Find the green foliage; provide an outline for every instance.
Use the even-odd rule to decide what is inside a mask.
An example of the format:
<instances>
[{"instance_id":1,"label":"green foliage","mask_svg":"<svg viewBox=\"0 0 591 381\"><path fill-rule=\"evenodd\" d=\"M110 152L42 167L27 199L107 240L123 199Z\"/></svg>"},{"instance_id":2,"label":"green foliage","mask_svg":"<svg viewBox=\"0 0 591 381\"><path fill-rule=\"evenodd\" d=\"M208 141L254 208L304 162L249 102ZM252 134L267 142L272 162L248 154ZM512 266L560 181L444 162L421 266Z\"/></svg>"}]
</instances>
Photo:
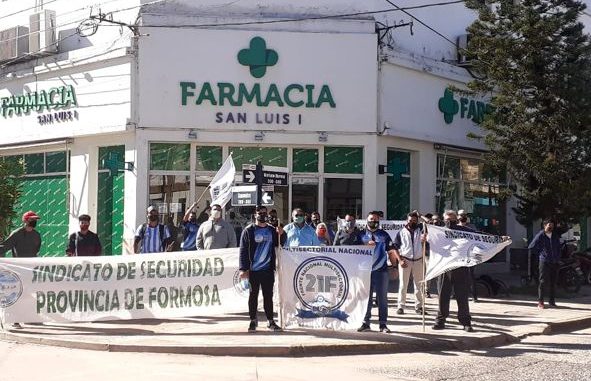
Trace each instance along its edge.
<instances>
[{"instance_id":1,"label":"green foliage","mask_svg":"<svg viewBox=\"0 0 591 381\"><path fill-rule=\"evenodd\" d=\"M0 242L10 233L12 228L11 223L15 216L15 211L14 207L21 195L22 183L22 177L24 174L24 163L22 158L17 159L13 157L0 158Z\"/></svg>"},{"instance_id":2,"label":"green foliage","mask_svg":"<svg viewBox=\"0 0 591 381\"><path fill-rule=\"evenodd\" d=\"M473 71L479 75L469 85L470 90L491 96L491 102L494 108L481 125L487 134L485 141L490 150L488 161L498 169L506 169L518 185L518 220L525 225L542 216L553 216L564 221L571 221L591 214L591 98L591 49L589 36L583 32L583 26L578 20L586 5L573 0L504 0L496 1L466 0L467 7L478 11L479 18L467 29L472 35L466 54L473 59Z\"/></svg>"}]
</instances>

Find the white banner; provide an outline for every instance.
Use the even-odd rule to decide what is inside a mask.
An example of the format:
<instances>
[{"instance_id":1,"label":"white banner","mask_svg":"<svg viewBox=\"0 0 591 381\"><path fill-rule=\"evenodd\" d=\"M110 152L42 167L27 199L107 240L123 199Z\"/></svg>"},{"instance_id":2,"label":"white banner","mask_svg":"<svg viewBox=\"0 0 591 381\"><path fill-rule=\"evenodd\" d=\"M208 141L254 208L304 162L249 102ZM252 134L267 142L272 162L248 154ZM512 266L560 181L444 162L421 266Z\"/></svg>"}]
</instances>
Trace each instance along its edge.
<instances>
[{"instance_id":1,"label":"white banner","mask_svg":"<svg viewBox=\"0 0 591 381\"><path fill-rule=\"evenodd\" d=\"M428 225L428 239L430 250L430 258L429 258L425 281L432 279L448 271L461 267L470 267L487 261L502 250L504 248L512 243L511 239L507 237L496 236L458 230L452 230L442 227Z\"/></svg>"},{"instance_id":2,"label":"white banner","mask_svg":"<svg viewBox=\"0 0 591 381\"><path fill-rule=\"evenodd\" d=\"M232 157L232 154L230 154L220 169L216 174L210 184L210 193L212 201L211 204L219 204L223 209L227 203L231 200L232 194L232 185L234 181L235 173L235 168Z\"/></svg>"},{"instance_id":3,"label":"white banner","mask_svg":"<svg viewBox=\"0 0 591 381\"><path fill-rule=\"evenodd\" d=\"M367 309L369 293L373 248L366 246L335 246L331 247L294 247L283 249L280 255L279 284L282 319L284 326L295 326L315 328L348 329L357 328L362 322Z\"/></svg>"},{"instance_id":4,"label":"white banner","mask_svg":"<svg viewBox=\"0 0 591 381\"><path fill-rule=\"evenodd\" d=\"M238 272L239 248L216 250L133 255L134 256L6 258L0 259L0 319L5 323L88 321L125 319L182 317L200 315L207 316L247 311L248 290L243 289L239 281Z\"/></svg>"},{"instance_id":5,"label":"white banner","mask_svg":"<svg viewBox=\"0 0 591 381\"><path fill-rule=\"evenodd\" d=\"M408 223L404 220L380 220L380 228L388 233L392 240L394 240L398 232ZM356 222L357 227L361 230L365 229L367 224L367 220L360 220L359 218Z\"/></svg>"}]
</instances>

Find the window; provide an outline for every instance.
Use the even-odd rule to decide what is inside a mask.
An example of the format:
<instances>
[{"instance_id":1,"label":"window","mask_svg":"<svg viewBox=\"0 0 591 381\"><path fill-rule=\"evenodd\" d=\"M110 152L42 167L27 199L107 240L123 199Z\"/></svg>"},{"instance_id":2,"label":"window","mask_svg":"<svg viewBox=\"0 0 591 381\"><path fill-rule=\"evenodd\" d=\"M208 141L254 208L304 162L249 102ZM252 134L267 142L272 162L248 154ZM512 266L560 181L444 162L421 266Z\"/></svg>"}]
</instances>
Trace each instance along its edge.
<instances>
[{"instance_id":1,"label":"window","mask_svg":"<svg viewBox=\"0 0 591 381\"><path fill-rule=\"evenodd\" d=\"M363 174L363 147L349 147L327 146L324 150L324 172L328 173L349 174Z\"/></svg>"},{"instance_id":2,"label":"window","mask_svg":"<svg viewBox=\"0 0 591 381\"><path fill-rule=\"evenodd\" d=\"M220 169L222 165L222 147L216 146L196 146L196 171L216 171Z\"/></svg>"},{"instance_id":3,"label":"window","mask_svg":"<svg viewBox=\"0 0 591 381\"><path fill-rule=\"evenodd\" d=\"M239 171L241 170L243 164L256 164L258 160L264 165L282 167L287 167L287 148L283 147L230 147L229 149L232 154L235 167Z\"/></svg>"},{"instance_id":4,"label":"window","mask_svg":"<svg viewBox=\"0 0 591 381\"><path fill-rule=\"evenodd\" d=\"M158 143L150 143L150 170L189 170L190 168L190 144Z\"/></svg>"},{"instance_id":5,"label":"window","mask_svg":"<svg viewBox=\"0 0 591 381\"><path fill-rule=\"evenodd\" d=\"M293 148L293 172L300 173L318 173L318 149L305 149Z\"/></svg>"}]
</instances>

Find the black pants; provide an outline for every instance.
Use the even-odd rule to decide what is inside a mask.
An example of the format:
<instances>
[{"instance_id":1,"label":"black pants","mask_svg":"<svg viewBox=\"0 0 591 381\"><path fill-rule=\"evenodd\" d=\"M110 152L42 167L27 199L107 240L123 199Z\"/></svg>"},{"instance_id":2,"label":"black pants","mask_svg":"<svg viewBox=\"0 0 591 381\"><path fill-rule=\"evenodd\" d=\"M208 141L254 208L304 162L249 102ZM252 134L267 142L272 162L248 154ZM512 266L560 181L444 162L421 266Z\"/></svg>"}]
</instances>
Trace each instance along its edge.
<instances>
[{"instance_id":1,"label":"black pants","mask_svg":"<svg viewBox=\"0 0 591 381\"><path fill-rule=\"evenodd\" d=\"M474 274L474 266L470 267L469 268L471 280L471 291L474 302L475 301L479 300L478 299L476 284L476 280L477 281Z\"/></svg>"},{"instance_id":2,"label":"black pants","mask_svg":"<svg viewBox=\"0 0 591 381\"><path fill-rule=\"evenodd\" d=\"M249 310L249 315L251 320L255 320L257 315L259 289L262 289L265 313L268 320L273 320L273 298L274 276L274 272L271 270L264 270L262 271L250 271L249 274L250 291L248 304Z\"/></svg>"},{"instance_id":3,"label":"black pants","mask_svg":"<svg viewBox=\"0 0 591 381\"><path fill-rule=\"evenodd\" d=\"M435 321L439 324L444 324L449 315L449 308L452 289L453 288L458 307L458 320L463 326L471 325L471 318L469 310L469 296L471 281L470 270L466 267L461 267L447 272L440 276L438 280L439 306L438 314Z\"/></svg>"},{"instance_id":4,"label":"black pants","mask_svg":"<svg viewBox=\"0 0 591 381\"><path fill-rule=\"evenodd\" d=\"M538 301L543 303L544 299L544 294L545 288L549 288L549 303L555 303L555 289L557 281L558 276L559 264L555 263L548 263L543 261L539 261L539 278L538 297Z\"/></svg>"}]
</instances>

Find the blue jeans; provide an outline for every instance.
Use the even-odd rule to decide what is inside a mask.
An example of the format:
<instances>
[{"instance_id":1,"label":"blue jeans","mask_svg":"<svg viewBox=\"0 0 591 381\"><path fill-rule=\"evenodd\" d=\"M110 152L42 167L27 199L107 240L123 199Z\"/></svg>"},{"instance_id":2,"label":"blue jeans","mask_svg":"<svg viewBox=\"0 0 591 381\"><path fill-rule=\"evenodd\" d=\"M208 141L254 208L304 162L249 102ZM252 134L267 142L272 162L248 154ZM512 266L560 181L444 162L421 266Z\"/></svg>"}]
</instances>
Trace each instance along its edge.
<instances>
[{"instance_id":1,"label":"blue jeans","mask_svg":"<svg viewBox=\"0 0 591 381\"><path fill-rule=\"evenodd\" d=\"M375 291L378 306L379 324L384 326L387 322L388 312L388 302L387 298L389 279L389 274L387 270L379 271L381 270L371 271L371 281L367 311L364 319L364 323L369 325L371 317L371 313L373 301L373 294Z\"/></svg>"}]
</instances>

